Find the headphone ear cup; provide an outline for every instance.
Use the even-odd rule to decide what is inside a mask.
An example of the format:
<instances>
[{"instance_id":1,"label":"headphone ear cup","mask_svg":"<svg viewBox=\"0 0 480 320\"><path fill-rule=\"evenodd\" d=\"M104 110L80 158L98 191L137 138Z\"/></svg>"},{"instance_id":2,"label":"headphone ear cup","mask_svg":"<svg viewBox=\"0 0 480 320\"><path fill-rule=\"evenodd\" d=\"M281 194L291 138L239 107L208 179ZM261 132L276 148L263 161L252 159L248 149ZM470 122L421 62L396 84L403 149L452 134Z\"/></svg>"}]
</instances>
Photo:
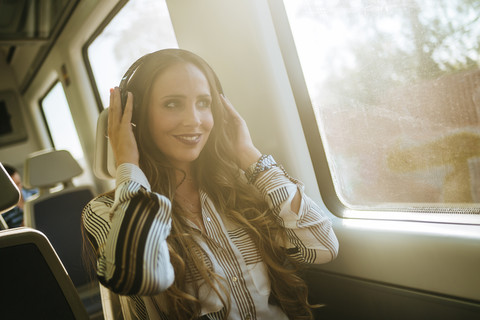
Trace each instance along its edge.
<instances>
[{"instance_id":1,"label":"headphone ear cup","mask_svg":"<svg viewBox=\"0 0 480 320\"><path fill-rule=\"evenodd\" d=\"M128 95L127 86L129 81L132 76L143 63L146 58L147 57L151 55L149 54L148 54L144 56L135 61L126 72L122 78L121 82L120 82L119 86L121 97L121 102L122 110L124 110L126 105Z\"/></svg>"},{"instance_id":2,"label":"headphone ear cup","mask_svg":"<svg viewBox=\"0 0 480 320\"><path fill-rule=\"evenodd\" d=\"M121 100L122 112L125 109L128 95L128 90L127 92L126 88L121 88L120 86L120 94Z\"/></svg>"}]
</instances>

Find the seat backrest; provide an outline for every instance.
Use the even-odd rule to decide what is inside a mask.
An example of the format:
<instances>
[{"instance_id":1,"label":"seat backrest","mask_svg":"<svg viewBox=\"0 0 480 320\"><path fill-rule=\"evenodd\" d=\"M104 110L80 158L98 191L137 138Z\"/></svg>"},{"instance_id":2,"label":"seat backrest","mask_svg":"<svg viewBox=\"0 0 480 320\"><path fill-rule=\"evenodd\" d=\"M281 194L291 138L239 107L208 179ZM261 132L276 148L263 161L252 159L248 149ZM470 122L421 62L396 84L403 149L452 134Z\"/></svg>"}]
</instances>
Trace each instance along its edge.
<instances>
[{"instance_id":1,"label":"seat backrest","mask_svg":"<svg viewBox=\"0 0 480 320\"><path fill-rule=\"evenodd\" d=\"M0 318L5 319L89 319L88 314L75 288L66 271L47 238L39 231L29 228L15 228L0 231L0 255L1 259L0 268Z\"/></svg>"},{"instance_id":2,"label":"seat backrest","mask_svg":"<svg viewBox=\"0 0 480 320\"><path fill-rule=\"evenodd\" d=\"M108 180L114 178L116 173L116 168L115 161L112 149L108 139L108 107L101 112L97 121L96 138L94 154L94 163L93 170L95 175L100 179Z\"/></svg>"},{"instance_id":3,"label":"seat backrest","mask_svg":"<svg viewBox=\"0 0 480 320\"><path fill-rule=\"evenodd\" d=\"M0 162L0 185L1 189L0 196L0 230L8 229L8 226L1 215L1 213L5 212L9 210L15 206L18 202L20 198L20 193L18 189L13 181Z\"/></svg>"},{"instance_id":4,"label":"seat backrest","mask_svg":"<svg viewBox=\"0 0 480 320\"><path fill-rule=\"evenodd\" d=\"M48 237L67 270L77 288L92 282L84 267L82 260L82 250L81 215L84 206L95 196L91 186L73 186L72 178L82 173L82 169L68 151L62 150L58 151L54 150L37 153L30 156L25 163L24 179L27 186L40 189L39 195L25 202L24 220L25 226L31 227L41 231ZM60 183L65 186L62 190L51 192L50 188Z\"/></svg>"},{"instance_id":5,"label":"seat backrest","mask_svg":"<svg viewBox=\"0 0 480 320\"><path fill-rule=\"evenodd\" d=\"M68 151L62 150L49 150L30 155L25 162L24 173L25 186L32 188L38 188L40 192L37 197L33 197L26 201L24 207L24 222L25 226L37 229L46 235L51 242L67 271L73 283L77 289L89 314L95 314L102 311L100 294L96 280L87 270L83 261L83 243L81 218L82 210L89 201L93 199L94 193L92 186L74 186L72 179L84 172ZM63 189L58 190L59 184L63 185Z\"/></svg>"},{"instance_id":6,"label":"seat backrest","mask_svg":"<svg viewBox=\"0 0 480 320\"><path fill-rule=\"evenodd\" d=\"M79 288L92 282L92 280L84 266L82 259L82 247L83 243L81 227L81 213L83 208L94 196L91 188L87 186L86 187L70 188L65 189L58 192L39 197L25 206L25 225L36 229L46 234L66 268L75 286Z\"/></svg>"},{"instance_id":7,"label":"seat backrest","mask_svg":"<svg viewBox=\"0 0 480 320\"><path fill-rule=\"evenodd\" d=\"M23 181L26 188L39 188L41 194L50 192L50 189L61 183L66 187L72 186L72 179L77 176L83 173L83 170L78 163L67 150L43 150L32 154L25 160L24 173L24 177Z\"/></svg>"}]
</instances>

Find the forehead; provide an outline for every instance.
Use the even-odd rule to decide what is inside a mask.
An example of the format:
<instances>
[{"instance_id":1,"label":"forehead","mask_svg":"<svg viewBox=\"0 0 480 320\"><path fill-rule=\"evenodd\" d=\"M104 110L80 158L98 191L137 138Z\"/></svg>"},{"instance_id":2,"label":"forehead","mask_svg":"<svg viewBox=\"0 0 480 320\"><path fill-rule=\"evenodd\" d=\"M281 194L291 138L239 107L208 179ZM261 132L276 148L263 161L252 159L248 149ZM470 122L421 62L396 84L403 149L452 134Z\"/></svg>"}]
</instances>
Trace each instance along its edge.
<instances>
[{"instance_id":1,"label":"forehead","mask_svg":"<svg viewBox=\"0 0 480 320\"><path fill-rule=\"evenodd\" d=\"M194 89L208 91L209 94L210 88L209 83L207 78L203 71L193 64L186 62L179 62L168 67L156 77L153 84L153 88L156 90L167 90Z\"/></svg>"}]
</instances>

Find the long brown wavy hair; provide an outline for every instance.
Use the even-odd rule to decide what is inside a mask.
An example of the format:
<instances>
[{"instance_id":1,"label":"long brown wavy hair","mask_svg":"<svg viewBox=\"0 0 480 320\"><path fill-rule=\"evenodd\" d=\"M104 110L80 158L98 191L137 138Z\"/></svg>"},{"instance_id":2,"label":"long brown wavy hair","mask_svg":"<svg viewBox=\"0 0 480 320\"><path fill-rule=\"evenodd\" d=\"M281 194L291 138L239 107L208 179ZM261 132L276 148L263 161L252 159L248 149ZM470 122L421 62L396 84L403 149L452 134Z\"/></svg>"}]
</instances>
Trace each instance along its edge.
<instances>
[{"instance_id":1,"label":"long brown wavy hair","mask_svg":"<svg viewBox=\"0 0 480 320\"><path fill-rule=\"evenodd\" d=\"M179 49L164 49L145 56L125 81L125 89L133 93L134 101L133 122L137 124L135 134L140 156L140 167L148 178L153 190L168 197L172 202L172 229L167 241L169 247L170 259L175 271L175 282L165 293L169 315L181 319L194 319L199 317L201 308L195 281L187 283L188 275L196 271L204 282L211 287L221 300L225 308L225 319L228 315L230 302L228 291L219 278L207 265L203 251L190 235L191 229L186 222L186 213L175 199L175 191L178 186L175 169L154 143L148 128L148 107L153 83L158 76L170 66L180 63L192 64L202 71L209 83L212 100L211 108L214 120L214 125L206 145L193 165L195 178L198 185L210 198L221 215L244 228L258 248L261 257L266 265L271 284L270 303L280 306L290 319L310 319L312 315L307 299L307 288L304 282L297 274L298 264L289 257L281 244L286 242L286 232L277 222L267 204L256 189L246 183L234 158L233 140L235 133L230 126L226 125L226 111L220 98L222 90L216 74L204 60L191 52ZM187 286L193 286L195 295L188 293Z\"/></svg>"}]
</instances>

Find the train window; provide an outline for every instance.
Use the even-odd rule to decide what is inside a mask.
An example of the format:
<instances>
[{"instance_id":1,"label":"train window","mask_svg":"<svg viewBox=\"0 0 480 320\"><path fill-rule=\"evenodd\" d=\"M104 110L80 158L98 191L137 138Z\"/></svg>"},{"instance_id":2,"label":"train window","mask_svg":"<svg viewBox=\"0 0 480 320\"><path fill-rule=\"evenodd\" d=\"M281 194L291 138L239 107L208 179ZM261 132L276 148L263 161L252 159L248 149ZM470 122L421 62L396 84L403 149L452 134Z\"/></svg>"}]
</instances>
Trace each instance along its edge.
<instances>
[{"instance_id":1,"label":"train window","mask_svg":"<svg viewBox=\"0 0 480 320\"><path fill-rule=\"evenodd\" d=\"M164 48L173 48L178 46L165 0L130 0L112 19L107 21L87 43L85 47L87 54L86 60L90 67L98 90L99 98L103 107L107 107L109 100L109 89L119 84L122 76L131 64L137 59L144 54Z\"/></svg>"},{"instance_id":2,"label":"train window","mask_svg":"<svg viewBox=\"0 0 480 320\"><path fill-rule=\"evenodd\" d=\"M78 177L73 179L75 184L94 184L88 168L87 161L84 155L83 151L70 110L61 82L57 81L40 101L40 107L50 135L52 145L57 150L65 150L69 151L83 169L84 173Z\"/></svg>"},{"instance_id":3,"label":"train window","mask_svg":"<svg viewBox=\"0 0 480 320\"><path fill-rule=\"evenodd\" d=\"M311 103L327 158L335 191L340 201L348 208L363 210L410 210L424 212L479 213L480 195L480 38L479 2L471 0L415 0L397 1L375 0L341 1L321 0L283 0Z\"/></svg>"},{"instance_id":4,"label":"train window","mask_svg":"<svg viewBox=\"0 0 480 320\"><path fill-rule=\"evenodd\" d=\"M76 160L84 158L83 152L75 126L72 117L68 103L61 83L57 81L45 96L40 102L41 109L47 125L54 148L58 150L68 150Z\"/></svg>"}]
</instances>

